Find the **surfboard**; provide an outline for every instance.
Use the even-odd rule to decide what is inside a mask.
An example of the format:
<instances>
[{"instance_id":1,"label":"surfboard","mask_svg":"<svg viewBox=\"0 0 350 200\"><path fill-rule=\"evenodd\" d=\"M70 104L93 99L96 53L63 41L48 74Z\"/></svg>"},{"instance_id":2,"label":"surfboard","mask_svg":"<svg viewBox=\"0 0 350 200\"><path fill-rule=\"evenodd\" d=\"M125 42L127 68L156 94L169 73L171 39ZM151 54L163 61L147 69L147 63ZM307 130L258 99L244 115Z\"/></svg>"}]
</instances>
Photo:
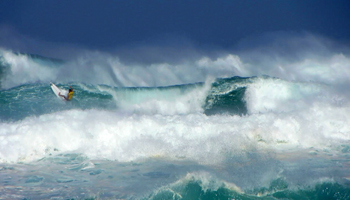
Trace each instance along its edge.
<instances>
[{"instance_id":1,"label":"surfboard","mask_svg":"<svg viewBox=\"0 0 350 200\"><path fill-rule=\"evenodd\" d=\"M66 91L62 89L62 90L58 88L55 84L51 82L50 84L53 91L57 97L65 101L67 100L63 97L58 95L60 94L59 93L62 95L65 95L66 96L67 91Z\"/></svg>"}]
</instances>

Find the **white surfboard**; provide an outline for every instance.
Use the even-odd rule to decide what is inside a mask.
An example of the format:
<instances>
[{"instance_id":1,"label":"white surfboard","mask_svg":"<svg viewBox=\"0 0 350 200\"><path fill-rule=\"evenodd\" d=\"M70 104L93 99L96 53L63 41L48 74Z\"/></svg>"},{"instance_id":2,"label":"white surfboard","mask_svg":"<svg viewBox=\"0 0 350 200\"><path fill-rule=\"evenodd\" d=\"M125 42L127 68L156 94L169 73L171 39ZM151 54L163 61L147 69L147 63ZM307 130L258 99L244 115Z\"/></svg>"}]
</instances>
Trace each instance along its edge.
<instances>
[{"instance_id":1,"label":"white surfboard","mask_svg":"<svg viewBox=\"0 0 350 200\"><path fill-rule=\"evenodd\" d=\"M67 95L67 91L63 90L64 89L60 89L54 84L52 83L50 84L53 91L56 95L57 97L63 100L67 100L63 97L58 95L60 94L59 93L62 95L66 96Z\"/></svg>"}]
</instances>

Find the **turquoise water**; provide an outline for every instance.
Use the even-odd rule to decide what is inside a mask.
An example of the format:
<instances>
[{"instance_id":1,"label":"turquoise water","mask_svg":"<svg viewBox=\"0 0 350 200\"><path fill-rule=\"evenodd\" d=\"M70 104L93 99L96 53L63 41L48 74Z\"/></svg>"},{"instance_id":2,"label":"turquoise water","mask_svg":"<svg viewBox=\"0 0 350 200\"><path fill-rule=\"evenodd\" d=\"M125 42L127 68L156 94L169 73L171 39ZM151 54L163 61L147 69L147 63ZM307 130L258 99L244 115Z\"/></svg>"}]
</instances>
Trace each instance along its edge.
<instances>
[{"instance_id":1,"label":"turquoise water","mask_svg":"<svg viewBox=\"0 0 350 200\"><path fill-rule=\"evenodd\" d=\"M267 76L224 76L226 71L214 78L208 78L186 73L175 79L176 72L161 80L157 79L160 72L151 77L152 73L139 66L129 69L119 65L106 65L103 61L87 67L76 61L63 61L2 50L1 65L0 115L0 198L5 199L350 199L350 167L350 125L350 98L344 90L344 82L331 82L326 78L316 81L291 80ZM71 85L75 91L73 101L65 102L56 97L49 86L51 81L66 91ZM84 71L67 75L67 69ZM336 80L341 80L342 74L333 74ZM305 77L311 72L303 72Z\"/></svg>"},{"instance_id":2,"label":"turquoise water","mask_svg":"<svg viewBox=\"0 0 350 200\"><path fill-rule=\"evenodd\" d=\"M65 110L76 109L82 109L121 110L126 108L120 107L126 104L131 107L136 104L142 104L156 99L160 101L165 101L169 102L185 98L187 102L192 100L194 104L200 103L186 97L198 91L205 90L204 83L189 84L165 87L148 87L134 88L136 87L125 88L113 87L105 85L89 85L81 83L69 83L69 85L57 84L59 88L68 90L71 85L74 89L75 97L71 102L67 103L60 102L52 93L51 88L46 84L27 84L0 91L1 110L2 110L1 118L5 120L19 120L32 115L37 116L44 114ZM244 100L244 96L245 86L235 86L246 80L246 78L235 77L233 78L220 80L214 84L212 88L208 91L208 95L205 100L201 99L203 105L197 105L208 115L226 113L232 115L236 114L241 115L247 114L247 109ZM226 88L226 85L231 85L238 88ZM138 110L134 108L135 113ZM219 82L224 84L218 85Z\"/></svg>"}]
</instances>

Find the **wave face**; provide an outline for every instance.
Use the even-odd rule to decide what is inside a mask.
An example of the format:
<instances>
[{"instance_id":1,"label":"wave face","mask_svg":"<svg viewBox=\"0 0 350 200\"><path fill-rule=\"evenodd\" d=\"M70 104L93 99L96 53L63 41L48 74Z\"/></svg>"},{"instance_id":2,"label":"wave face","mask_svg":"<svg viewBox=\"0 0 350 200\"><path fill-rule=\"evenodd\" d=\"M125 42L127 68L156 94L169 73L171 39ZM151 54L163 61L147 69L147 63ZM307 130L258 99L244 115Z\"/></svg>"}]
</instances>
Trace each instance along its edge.
<instances>
[{"instance_id":1,"label":"wave face","mask_svg":"<svg viewBox=\"0 0 350 200\"><path fill-rule=\"evenodd\" d=\"M231 55L213 61L208 58L202 58L192 63L173 66L169 64L156 64L149 66L127 66L115 58L98 55L80 58L74 61L65 61L26 54L20 54L1 49L0 64L1 88L0 93L0 178L1 182L0 197L5 199L22 198L45 199L55 198L86 199L106 199L110 198L129 199L344 199L350 199L349 179L350 135L350 106L345 75L334 70L332 77L328 74L312 79L320 72L311 68L296 72L288 68L294 76L291 80L283 76L286 70L275 77L253 74L253 67L241 61L239 57ZM72 101L66 102L56 97L49 86L51 81L66 91L71 85L75 91ZM329 61L330 65L321 65L325 73L349 58L343 55L336 59L332 55Z\"/></svg>"}]
</instances>

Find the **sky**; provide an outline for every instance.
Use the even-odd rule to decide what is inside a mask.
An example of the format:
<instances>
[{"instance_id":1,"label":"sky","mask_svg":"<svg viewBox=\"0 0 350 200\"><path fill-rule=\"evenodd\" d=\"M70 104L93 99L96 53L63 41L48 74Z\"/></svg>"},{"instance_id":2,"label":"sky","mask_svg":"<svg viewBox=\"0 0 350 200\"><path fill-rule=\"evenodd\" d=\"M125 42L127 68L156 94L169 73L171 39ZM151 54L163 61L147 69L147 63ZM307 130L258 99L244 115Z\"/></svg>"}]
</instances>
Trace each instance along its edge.
<instances>
[{"instance_id":1,"label":"sky","mask_svg":"<svg viewBox=\"0 0 350 200\"><path fill-rule=\"evenodd\" d=\"M248 38L260 38L264 40L266 34L287 33L295 34L308 33L318 35L335 41L348 43L350 39L350 0L344 0L208 0L93 0L76 1L68 0L37 0L33 1L13 0L2 0L0 4L0 47L21 51L28 51L44 54L48 46L67 45L94 50L105 51L136 49L141 46L151 45L174 48L185 46L198 49L230 49L235 48Z\"/></svg>"}]
</instances>

